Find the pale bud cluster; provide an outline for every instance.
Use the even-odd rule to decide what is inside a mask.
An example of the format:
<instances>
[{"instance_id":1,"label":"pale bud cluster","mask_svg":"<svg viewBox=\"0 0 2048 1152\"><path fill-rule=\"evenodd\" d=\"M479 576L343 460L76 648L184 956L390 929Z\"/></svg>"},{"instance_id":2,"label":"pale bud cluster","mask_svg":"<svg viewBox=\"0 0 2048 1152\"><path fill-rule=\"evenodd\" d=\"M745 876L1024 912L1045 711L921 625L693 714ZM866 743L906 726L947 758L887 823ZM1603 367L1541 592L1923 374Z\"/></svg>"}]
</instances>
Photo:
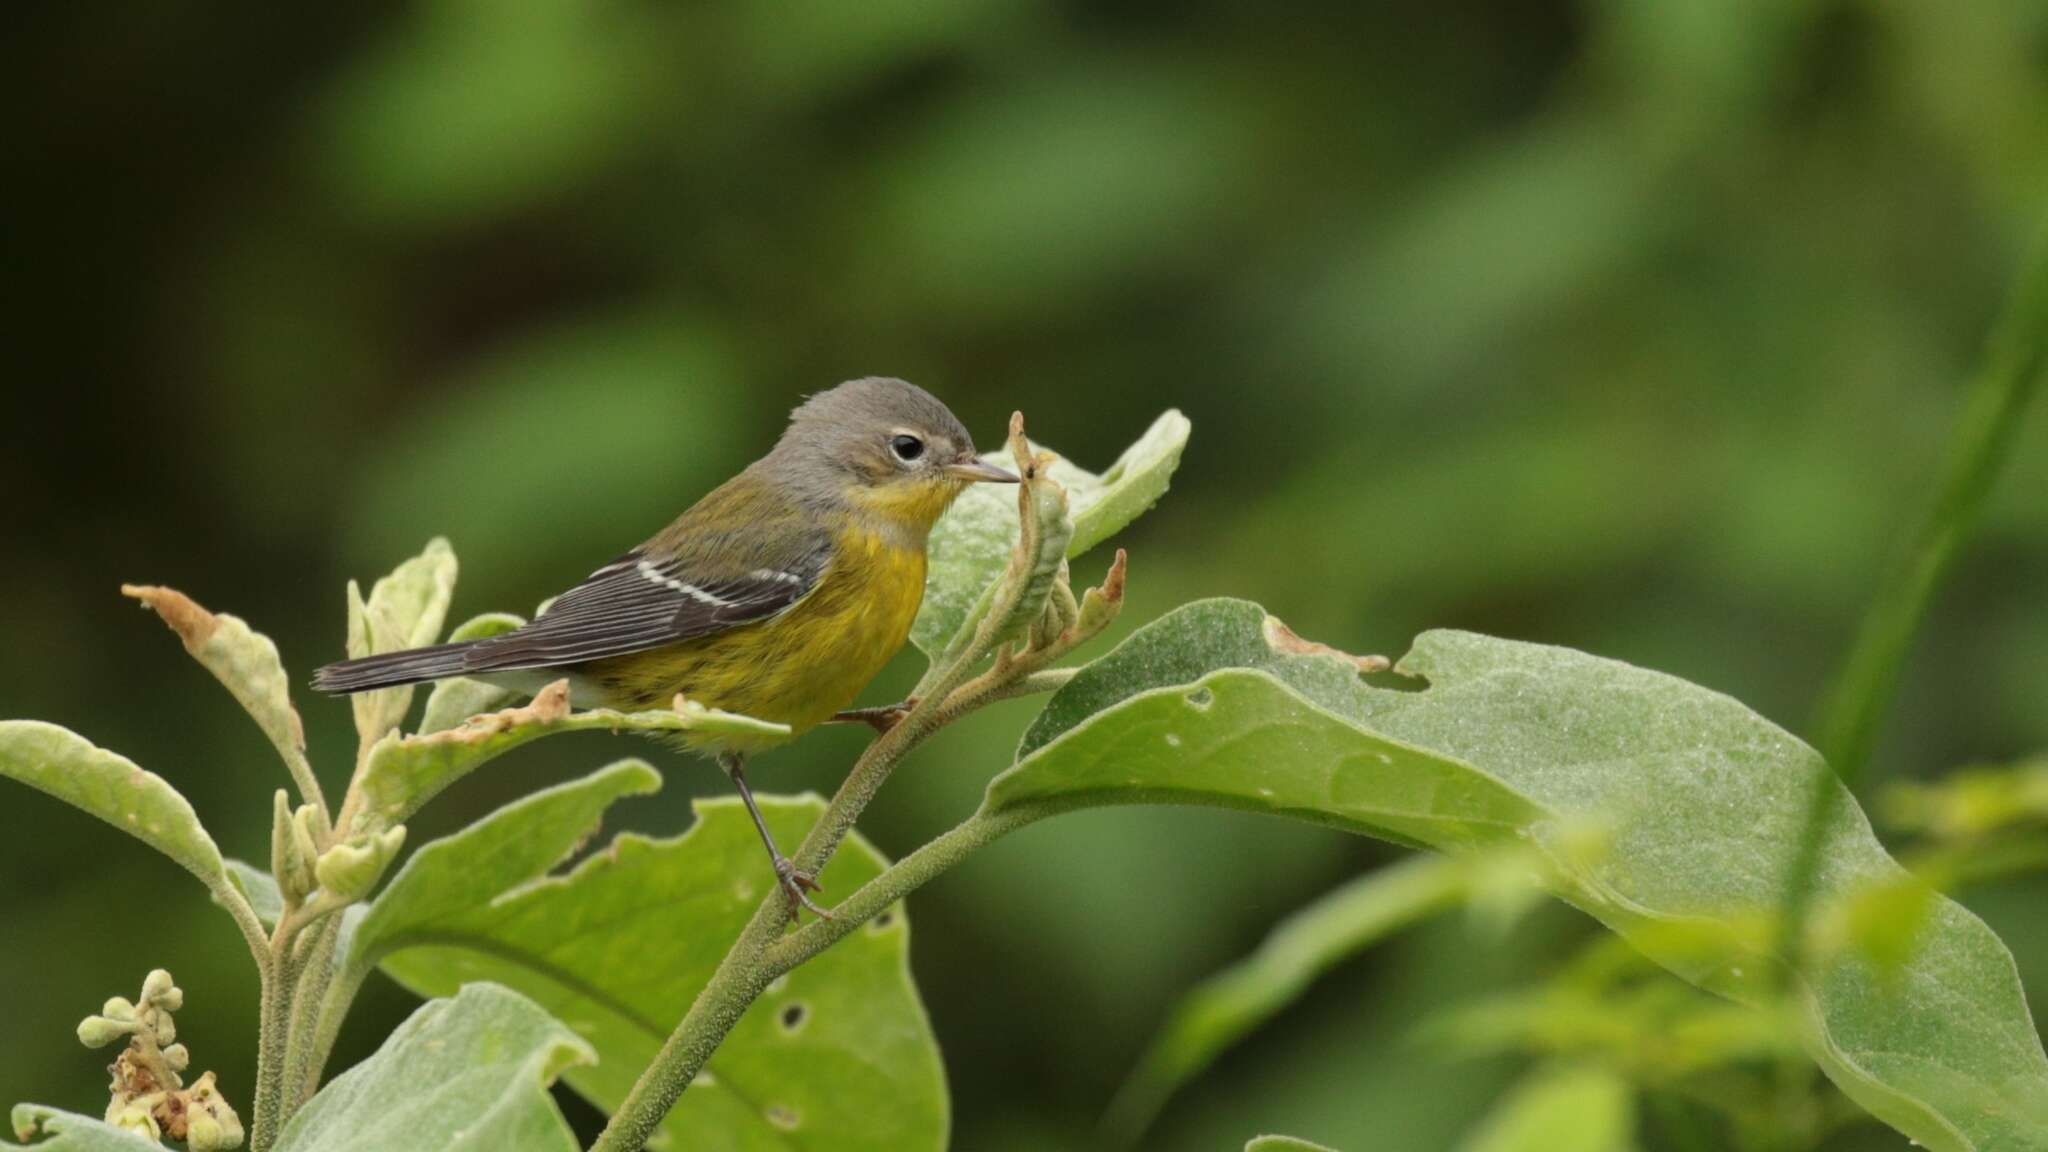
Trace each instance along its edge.
<instances>
[{"instance_id":1,"label":"pale bud cluster","mask_svg":"<svg viewBox=\"0 0 2048 1152\"><path fill-rule=\"evenodd\" d=\"M190 1152L220 1152L241 1147L245 1134L235 1110L219 1094L212 1071L203 1074L188 1087L181 1077L190 1064L189 1050L178 1042L174 1013L184 1007L184 994L167 971L160 969L149 972L137 1001L115 996L106 1001L98 1014L86 1017L77 1027L78 1038L88 1047L99 1048L125 1037L129 1045L108 1068L112 1076L106 1122L152 1139L182 1141Z\"/></svg>"}]
</instances>

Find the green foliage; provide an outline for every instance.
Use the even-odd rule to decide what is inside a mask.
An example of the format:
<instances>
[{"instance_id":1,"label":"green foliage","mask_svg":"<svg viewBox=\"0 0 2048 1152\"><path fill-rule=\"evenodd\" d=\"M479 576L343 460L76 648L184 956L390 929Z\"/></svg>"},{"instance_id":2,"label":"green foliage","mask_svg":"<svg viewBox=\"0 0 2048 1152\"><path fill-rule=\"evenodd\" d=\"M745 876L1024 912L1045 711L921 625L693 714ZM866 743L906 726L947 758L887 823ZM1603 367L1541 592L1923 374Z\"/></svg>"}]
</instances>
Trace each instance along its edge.
<instances>
[{"instance_id":1,"label":"green foliage","mask_svg":"<svg viewBox=\"0 0 2048 1152\"><path fill-rule=\"evenodd\" d=\"M911 641L935 662L950 647L960 646L962 634L988 609L982 599L1002 571L1020 532L1015 493L1003 486L977 485L963 493L932 533L929 546L929 576L925 597L911 634ZM1179 411L1168 410L1102 474L1089 473L1056 455L1045 471L1067 493L1066 509L1071 518L1063 550L1069 559L1080 556L1143 514L1165 493L1189 437L1191 424ZM1013 462L993 452L984 458L1007 466Z\"/></svg>"},{"instance_id":2,"label":"green foliage","mask_svg":"<svg viewBox=\"0 0 2048 1152\"><path fill-rule=\"evenodd\" d=\"M1245 1152L1334 1152L1324 1146L1288 1136L1266 1135L1253 1138L1246 1146Z\"/></svg>"},{"instance_id":3,"label":"green foliage","mask_svg":"<svg viewBox=\"0 0 2048 1152\"><path fill-rule=\"evenodd\" d=\"M189 803L165 781L116 753L109 752L58 726L34 721L0 721L0 773L60 799L130 834L179 864L216 892L228 883L222 856Z\"/></svg>"},{"instance_id":4,"label":"green foliage","mask_svg":"<svg viewBox=\"0 0 2048 1152\"><path fill-rule=\"evenodd\" d=\"M743 734L787 733L785 726L686 703L677 708L630 713L599 709L571 713L566 682L555 682L525 706L473 717L457 728L408 736L388 734L371 747L359 780L362 828L386 828L401 822L444 789L493 758L552 733L588 730L655 733L685 731Z\"/></svg>"},{"instance_id":5,"label":"green foliage","mask_svg":"<svg viewBox=\"0 0 2048 1152\"><path fill-rule=\"evenodd\" d=\"M12 1109L12 1126L17 1140L42 1152L161 1152L161 1145L141 1135L112 1125L98 1119L40 1105L22 1104ZM0 1147L17 1147L11 1143Z\"/></svg>"},{"instance_id":6,"label":"green foliage","mask_svg":"<svg viewBox=\"0 0 2048 1152\"><path fill-rule=\"evenodd\" d=\"M1463 1146L1463 1152L1631 1152L1636 1147L1633 1099L1629 1082L1599 1067L1563 1067L1539 1071L1515 1087Z\"/></svg>"},{"instance_id":7,"label":"green foliage","mask_svg":"<svg viewBox=\"0 0 2048 1152\"><path fill-rule=\"evenodd\" d=\"M1143 629L1060 691L1026 740L1019 764L991 782L983 812L991 817L1114 803L1196 803L1270 812L1452 850L1525 840L1546 857L1544 882L1687 979L1735 999L1766 1000L1776 959L1759 929L1778 901L1819 759L1804 745L1728 698L1668 677L1572 652L1449 632L1421 636L1400 669L1428 683L1422 691L1385 690L1362 683L1350 657L1311 650L1251 604L1214 600L1189 606ZM1981 922L1945 899L1931 908L1928 931L1896 980L1882 981L1856 953L1835 954L1810 978L1811 1055L1862 1106L1931 1148L2048 1143L2048 1068L2006 950ZM1826 892L1843 895L1899 874L1850 803L1828 827ZM1587 852L1585 827L1598 830L1602 848Z\"/></svg>"},{"instance_id":8,"label":"green foliage","mask_svg":"<svg viewBox=\"0 0 2048 1152\"><path fill-rule=\"evenodd\" d=\"M454 728L469 717L501 709L511 703L516 694L508 689L462 676L435 682L431 690L417 731L418 735L429 735ZM447 639L451 643L479 640L510 631L525 624L524 618L508 613L488 613L473 618L454 629Z\"/></svg>"},{"instance_id":9,"label":"green foliage","mask_svg":"<svg viewBox=\"0 0 2048 1152\"><path fill-rule=\"evenodd\" d=\"M1419 920L1458 903L1468 888L1468 870L1459 861L1438 857L1422 857L1366 874L1281 921L1250 957L1205 979L1175 1006L1119 1092L1103 1122L1105 1137L1114 1146L1134 1146L1168 1096L1209 1066L1219 1054L1291 1004L1327 969Z\"/></svg>"},{"instance_id":10,"label":"green foliage","mask_svg":"<svg viewBox=\"0 0 2048 1152\"><path fill-rule=\"evenodd\" d=\"M473 983L450 998L422 1005L370 1058L333 1081L294 1116L277 1145L278 1152L342 1152L370 1148L400 1152L455 1152L468 1149L513 1152L576 1152L579 1145L546 1088L564 1070L596 1059L593 1050L549 1015L516 993L485 983Z\"/></svg>"},{"instance_id":11,"label":"green foliage","mask_svg":"<svg viewBox=\"0 0 2048 1152\"><path fill-rule=\"evenodd\" d=\"M537 793L416 854L348 935L343 981L359 981L374 963L424 995L443 995L478 979L516 987L580 1034L601 1057L597 1065L569 1069L568 1081L602 1107L616 1107L757 904L774 890L754 830L737 800L699 801L696 824L681 837L663 841L625 835L560 876L548 871L592 832L605 808L621 796L654 791L659 779L645 764L627 760L581 781ZM908 971L908 926L900 910L775 983L734 1030L664 1125L676 1147L937 1149L945 1144L948 1108L937 1049ZM820 877L828 892L848 892L878 873L885 861L858 839ZM817 800L762 798L764 813L781 842L796 842L823 808Z\"/></svg>"},{"instance_id":12,"label":"green foliage","mask_svg":"<svg viewBox=\"0 0 2048 1152\"><path fill-rule=\"evenodd\" d=\"M348 588L348 655L357 658L427 645L438 637L452 597L459 566L448 541L436 537L420 555L405 562L375 583L366 602L352 580ZM397 727L409 710L417 686L406 684L356 694L350 697L360 741L367 745Z\"/></svg>"}]
</instances>

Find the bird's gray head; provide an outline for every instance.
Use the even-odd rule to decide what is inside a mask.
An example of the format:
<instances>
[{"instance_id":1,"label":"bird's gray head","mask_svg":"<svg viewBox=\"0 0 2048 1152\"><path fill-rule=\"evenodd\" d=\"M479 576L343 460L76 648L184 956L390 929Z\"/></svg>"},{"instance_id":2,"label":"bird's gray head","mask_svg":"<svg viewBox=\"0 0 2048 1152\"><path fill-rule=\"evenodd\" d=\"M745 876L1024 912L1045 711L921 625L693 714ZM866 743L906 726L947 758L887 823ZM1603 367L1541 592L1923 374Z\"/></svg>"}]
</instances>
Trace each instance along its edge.
<instances>
[{"instance_id":1,"label":"bird's gray head","mask_svg":"<svg viewBox=\"0 0 2048 1152\"><path fill-rule=\"evenodd\" d=\"M792 413L791 422L770 458L779 472L818 494L849 499L876 512L923 523L927 528L966 485L979 481L1015 482L1016 476L978 460L969 432L945 405L923 389L900 379L872 377L847 382L811 397Z\"/></svg>"}]
</instances>

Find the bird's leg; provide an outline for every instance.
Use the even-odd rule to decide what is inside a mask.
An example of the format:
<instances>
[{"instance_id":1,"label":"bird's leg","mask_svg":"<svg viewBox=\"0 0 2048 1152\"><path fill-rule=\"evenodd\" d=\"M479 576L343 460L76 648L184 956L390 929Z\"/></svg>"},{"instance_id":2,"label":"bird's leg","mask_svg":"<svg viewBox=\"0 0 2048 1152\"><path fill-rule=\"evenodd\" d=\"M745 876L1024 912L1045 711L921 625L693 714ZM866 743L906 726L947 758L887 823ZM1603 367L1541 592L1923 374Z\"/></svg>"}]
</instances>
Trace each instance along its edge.
<instances>
[{"instance_id":1,"label":"bird's leg","mask_svg":"<svg viewBox=\"0 0 2048 1152\"><path fill-rule=\"evenodd\" d=\"M822 891L812 875L796 869L793 863L778 848L745 779L743 769L744 757L729 753L720 756L719 761L734 783L768 852L779 885L790 905L791 913L795 915L799 906L809 909L823 919L832 919L831 913L811 900L805 891Z\"/></svg>"},{"instance_id":2,"label":"bird's leg","mask_svg":"<svg viewBox=\"0 0 2048 1152\"><path fill-rule=\"evenodd\" d=\"M844 710L831 717L829 723L865 723L876 729L877 733L887 733L905 718L919 701L915 696L896 704L866 708Z\"/></svg>"}]
</instances>

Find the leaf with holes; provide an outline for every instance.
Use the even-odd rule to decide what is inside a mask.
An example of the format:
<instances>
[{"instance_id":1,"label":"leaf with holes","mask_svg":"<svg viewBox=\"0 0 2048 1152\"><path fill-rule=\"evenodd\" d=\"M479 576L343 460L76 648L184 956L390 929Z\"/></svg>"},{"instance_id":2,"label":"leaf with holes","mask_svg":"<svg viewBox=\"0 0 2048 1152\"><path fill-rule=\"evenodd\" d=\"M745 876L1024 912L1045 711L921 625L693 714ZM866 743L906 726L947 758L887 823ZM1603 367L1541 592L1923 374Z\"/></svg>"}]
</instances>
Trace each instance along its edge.
<instances>
[{"instance_id":1,"label":"leaf with holes","mask_svg":"<svg viewBox=\"0 0 2048 1152\"><path fill-rule=\"evenodd\" d=\"M1817 774L1827 769L1811 748L1730 698L1664 675L1561 649L1445 631L1423 634L1400 666L1419 686L1407 692L1364 683L1359 660L1300 639L1253 603L1206 600L1147 625L1056 693L1022 743L1019 762L989 784L983 815L1023 817L1094 805L1161 802L1225 806L1284 815L1449 851L1525 840L1544 862L1545 884L1687 980L1740 1001L1764 1002L1783 970L1769 931ZM1802 983L1810 1054L1848 1095L1885 1122L1933 1149L2048 1148L2048 1066L2009 953L1984 923L1948 899L1931 897L1925 929L1908 956L1880 964L1854 949L1828 949ZM1841 909L1861 891L1906 876L1878 844L1858 807L1846 798L1825 832L1820 908ZM1600 832L1599 851L1584 851L1587 828Z\"/></svg>"},{"instance_id":2,"label":"leaf with holes","mask_svg":"<svg viewBox=\"0 0 2048 1152\"><path fill-rule=\"evenodd\" d=\"M1005 485L974 485L964 492L930 534L927 588L910 638L927 656L936 658L974 617L976 605L1008 561L1019 530L1016 497ZM1066 541L1066 557L1080 556L1143 514L1166 492L1192 427L1178 410L1169 410L1107 470L1098 475L1079 468L1056 454L1047 474L1066 490L1073 531ZM1006 453L989 453L985 459L1007 467L1012 465Z\"/></svg>"},{"instance_id":3,"label":"leaf with holes","mask_svg":"<svg viewBox=\"0 0 2048 1152\"><path fill-rule=\"evenodd\" d=\"M466 986L456 995L424 1004L365 1061L333 1080L291 1118L276 1144L276 1152L353 1152L364 1148L388 1152L446 1152L455 1148L512 1152L577 1152L580 1145L548 1092L548 1085L567 1068L587 1065L596 1056L590 1047L531 1001L505 988L481 983Z\"/></svg>"},{"instance_id":4,"label":"leaf with holes","mask_svg":"<svg viewBox=\"0 0 2048 1152\"><path fill-rule=\"evenodd\" d=\"M652 791L658 779L644 764L629 762L510 804L477 825L419 850L343 942L344 979L360 980L374 964L422 995L443 995L471 980L496 980L530 996L592 1044L602 1060L565 1073L571 1086L607 1110L618 1105L774 882L753 825L735 798L697 802L697 823L681 836L660 841L627 834L561 875L548 870L588 836L605 808L619 797ZM774 984L742 1019L663 1125L675 1148L939 1149L947 1142L948 1105L937 1047L908 969L908 924L896 908ZM847 893L879 873L885 861L856 836L839 851L821 878L828 893ZM777 840L797 843L824 808L818 798L760 798Z\"/></svg>"}]
</instances>

